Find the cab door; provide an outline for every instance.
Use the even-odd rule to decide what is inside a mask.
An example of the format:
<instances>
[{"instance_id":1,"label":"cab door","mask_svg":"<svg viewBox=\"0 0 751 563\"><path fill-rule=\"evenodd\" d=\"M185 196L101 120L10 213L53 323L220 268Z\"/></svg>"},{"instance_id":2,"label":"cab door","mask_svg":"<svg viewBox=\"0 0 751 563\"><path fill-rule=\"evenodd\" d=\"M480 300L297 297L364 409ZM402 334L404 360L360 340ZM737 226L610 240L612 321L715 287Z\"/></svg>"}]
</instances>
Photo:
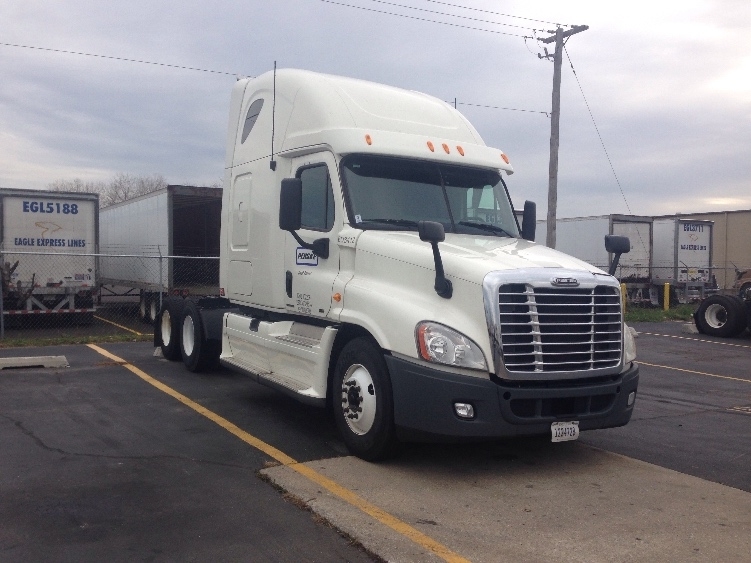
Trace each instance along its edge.
<instances>
[{"instance_id":1,"label":"cab door","mask_svg":"<svg viewBox=\"0 0 751 563\"><path fill-rule=\"evenodd\" d=\"M301 228L297 233L304 242L309 243L322 238L329 238L329 256L325 259L314 254L311 250L301 247L290 233L286 233L285 248L285 282L287 311L315 317L326 317L331 309L334 281L339 271L339 249L335 235L342 229L342 197L335 160L330 153L320 153L294 160L292 169L296 177L302 180L302 203Z\"/></svg>"}]
</instances>

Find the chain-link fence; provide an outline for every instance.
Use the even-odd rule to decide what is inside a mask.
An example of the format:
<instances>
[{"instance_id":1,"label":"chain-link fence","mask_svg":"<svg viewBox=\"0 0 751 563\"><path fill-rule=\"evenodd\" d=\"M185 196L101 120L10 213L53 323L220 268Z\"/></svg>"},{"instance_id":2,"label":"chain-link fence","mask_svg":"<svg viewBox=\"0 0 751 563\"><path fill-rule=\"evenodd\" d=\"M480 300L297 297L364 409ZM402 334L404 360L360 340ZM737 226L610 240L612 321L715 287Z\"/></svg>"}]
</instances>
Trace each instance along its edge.
<instances>
[{"instance_id":1,"label":"chain-link fence","mask_svg":"<svg viewBox=\"0 0 751 563\"><path fill-rule=\"evenodd\" d=\"M188 295L217 295L219 291L219 258L210 257L110 254L88 254L65 252L34 253L30 252L2 252L2 288L0 338L22 338L120 334L125 333L137 335L150 334L164 297L171 294Z\"/></svg>"},{"instance_id":2,"label":"chain-link fence","mask_svg":"<svg viewBox=\"0 0 751 563\"><path fill-rule=\"evenodd\" d=\"M2 287L0 337L39 338L62 336L125 334L149 335L165 295L217 295L219 291L219 258L215 257L141 255L108 253L88 254L65 252L1 252ZM671 303L696 301L714 291L737 294L744 288L751 287L751 265L733 264L717 264L711 268L682 265L677 272L669 266L626 264L619 267L615 275L628 287L627 296L630 303L662 306L664 298L661 288L667 280L672 284ZM608 264L594 264L607 272Z\"/></svg>"}]
</instances>

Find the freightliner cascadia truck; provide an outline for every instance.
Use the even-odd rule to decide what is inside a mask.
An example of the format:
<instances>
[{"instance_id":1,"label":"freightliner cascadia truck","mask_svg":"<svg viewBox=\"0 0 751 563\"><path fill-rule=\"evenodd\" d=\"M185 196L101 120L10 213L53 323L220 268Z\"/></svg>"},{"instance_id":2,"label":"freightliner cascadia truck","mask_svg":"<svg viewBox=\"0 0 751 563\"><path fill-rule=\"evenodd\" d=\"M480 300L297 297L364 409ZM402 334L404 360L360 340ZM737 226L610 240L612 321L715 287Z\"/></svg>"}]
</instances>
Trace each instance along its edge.
<instances>
[{"instance_id":1,"label":"freightliner cascadia truck","mask_svg":"<svg viewBox=\"0 0 751 563\"><path fill-rule=\"evenodd\" d=\"M449 440L547 435L555 442L579 437L579 431L625 425L632 416L638 381L634 338L623 320L619 282L609 273L534 242L535 205L527 201L521 227L517 221L503 176L514 172L504 152L487 146L472 125L455 108L432 96L363 81L296 70L282 70L238 81L232 91L226 155L220 243L220 297L167 298L155 326L155 343L169 360L181 360L191 372L220 364L307 403L331 409L348 450L363 459L376 460L391 456L400 441ZM614 236L604 242L616 256L628 249L628 240Z\"/></svg>"}]
</instances>

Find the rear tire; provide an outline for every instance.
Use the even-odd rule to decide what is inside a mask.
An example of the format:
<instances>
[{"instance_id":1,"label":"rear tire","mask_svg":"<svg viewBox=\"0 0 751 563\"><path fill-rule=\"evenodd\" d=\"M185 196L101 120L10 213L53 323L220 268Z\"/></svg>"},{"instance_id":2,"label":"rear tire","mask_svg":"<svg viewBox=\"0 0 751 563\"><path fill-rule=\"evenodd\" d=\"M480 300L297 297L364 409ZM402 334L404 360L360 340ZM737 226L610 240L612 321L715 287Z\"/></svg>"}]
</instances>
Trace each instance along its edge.
<instances>
[{"instance_id":1,"label":"rear tire","mask_svg":"<svg viewBox=\"0 0 751 563\"><path fill-rule=\"evenodd\" d=\"M336 423L347 447L354 455L368 461L382 460L394 456L398 444L393 417L393 397L391 383L387 367L380 349L368 339L357 338L346 344L338 358L333 379L332 398Z\"/></svg>"},{"instance_id":2,"label":"rear tire","mask_svg":"<svg viewBox=\"0 0 751 563\"><path fill-rule=\"evenodd\" d=\"M155 326L155 330L159 330L159 335L161 342L161 348L163 356L170 361L177 361L181 359L181 352L180 333L182 310L182 299L167 298L164 303L163 309Z\"/></svg>"},{"instance_id":3,"label":"rear tire","mask_svg":"<svg viewBox=\"0 0 751 563\"><path fill-rule=\"evenodd\" d=\"M199 309L195 302L191 300L187 300L184 307L181 327L181 343L180 348L183 362L188 370L192 372L199 372L216 366L219 358L219 347L217 342L206 339Z\"/></svg>"},{"instance_id":4,"label":"rear tire","mask_svg":"<svg viewBox=\"0 0 751 563\"><path fill-rule=\"evenodd\" d=\"M746 321L746 312L742 301L735 296L713 295L702 301L694 315L697 328L703 334L720 337L730 337L737 336L745 329Z\"/></svg>"},{"instance_id":5,"label":"rear tire","mask_svg":"<svg viewBox=\"0 0 751 563\"><path fill-rule=\"evenodd\" d=\"M741 287L739 293L739 298L744 301L751 302L751 283L744 283Z\"/></svg>"},{"instance_id":6,"label":"rear tire","mask_svg":"<svg viewBox=\"0 0 751 563\"><path fill-rule=\"evenodd\" d=\"M149 304L148 299L148 295L143 289L140 293L138 313L138 317L139 321L144 323L148 323L148 310Z\"/></svg>"},{"instance_id":7,"label":"rear tire","mask_svg":"<svg viewBox=\"0 0 751 563\"><path fill-rule=\"evenodd\" d=\"M159 316L160 310L160 305L159 307L160 299L160 294L150 294L147 305L147 317L145 321L151 324L153 324Z\"/></svg>"}]
</instances>

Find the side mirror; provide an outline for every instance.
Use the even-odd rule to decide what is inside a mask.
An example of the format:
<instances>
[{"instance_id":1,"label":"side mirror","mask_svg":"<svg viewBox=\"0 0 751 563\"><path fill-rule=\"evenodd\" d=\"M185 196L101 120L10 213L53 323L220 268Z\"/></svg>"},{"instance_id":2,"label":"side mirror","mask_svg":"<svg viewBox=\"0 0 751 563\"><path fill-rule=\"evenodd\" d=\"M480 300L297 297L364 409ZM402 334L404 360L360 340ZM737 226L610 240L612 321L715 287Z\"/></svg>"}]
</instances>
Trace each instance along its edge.
<instances>
[{"instance_id":1,"label":"side mirror","mask_svg":"<svg viewBox=\"0 0 751 563\"><path fill-rule=\"evenodd\" d=\"M631 248L630 241L628 237L613 235L605 235L605 248L608 253L613 253L614 257L609 270L609 275L614 275L617 269L621 254L629 252Z\"/></svg>"},{"instance_id":2,"label":"side mirror","mask_svg":"<svg viewBox=\"0 0 751 563\"><path fill-rule=\"evenodd\" d=\"M295 231L300 229L301 225L302 201L302 182L300 178L288 178L282 180L280 194L279 225L280 229L286 231Z\"/></svg>"},{"instance_id":3,"label":"side mirror","mask_svg":"<svg viewBox=\"0 0 751 563\"><path fill-rule=\"evenodd\" d=\"M302 247L311 250L318 256L325 259L329 258L329 238L318 239L311 243L307 243L300 238L296 231L301 228L302 212L302 180L299 178L288 178L282 180L280 194L279 225L280 229L286 231L290 232L298 244Z\"/></svg>"},{"instance_id":4,"label":"side mirror","mask_svg":"<svg viewBox=\"0 0 751 563\"><path fill-rule=\"evenodd\" d=\"M522 224L522 238L529 241L534 241L536 232L536 203L531 201L525 201L524 206Z\"/></svg>"},{"instance_id":5,"label":"side mirror","mask_svg":"<svg viewBox=\"0 0 751 563\"><path fill-rule=\"evenodd\" d=\"M445 233L443 225L441 223L429 221L418 221L418 231L420 239L427 242L441 242L445 240Z\"/></svg>"},{"instance_id":6,"label":"side mirror","mask_svg":"<svg viewBox=\"0 0 751 563\"><path fill-rule=\"evenodd\" d=\"M437 243L445 240L445 233L443 225L441 223L429 221L418 221L418 233L421 240L426 242L430 242L432 248L436 273L434 285L434 289L439 296L447 299L451 298L453 291L452 283L445 276L442 261Z\"/></svg>"}]
</instances>

